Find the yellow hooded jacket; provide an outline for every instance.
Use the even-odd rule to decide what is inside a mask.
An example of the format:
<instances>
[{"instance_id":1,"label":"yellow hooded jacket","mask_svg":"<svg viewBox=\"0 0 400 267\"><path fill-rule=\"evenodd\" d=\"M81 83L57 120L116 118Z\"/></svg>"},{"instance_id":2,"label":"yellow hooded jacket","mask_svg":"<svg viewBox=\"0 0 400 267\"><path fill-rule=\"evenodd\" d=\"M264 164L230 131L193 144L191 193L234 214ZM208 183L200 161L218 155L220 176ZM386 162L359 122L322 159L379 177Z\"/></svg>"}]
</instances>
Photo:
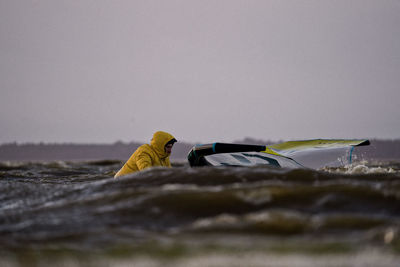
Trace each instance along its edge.
<instances>
[{"instance_id":1,"label":"yellow hooded jacket","mask_svg":"<svg viewBox=\"0 0 400 267\"><path fill-rule=\"evenodd\" d=\"M169 156L171 155L165 152L165 146L170 140L176 139L170 134L165 132L159 131L154 134L150 144L145 144L139 147L132 155L119 171L115 174L114 178L131 173L142 170L149 167L156 166L160 166L171 167Z\"/></svg>"}]
</instances>

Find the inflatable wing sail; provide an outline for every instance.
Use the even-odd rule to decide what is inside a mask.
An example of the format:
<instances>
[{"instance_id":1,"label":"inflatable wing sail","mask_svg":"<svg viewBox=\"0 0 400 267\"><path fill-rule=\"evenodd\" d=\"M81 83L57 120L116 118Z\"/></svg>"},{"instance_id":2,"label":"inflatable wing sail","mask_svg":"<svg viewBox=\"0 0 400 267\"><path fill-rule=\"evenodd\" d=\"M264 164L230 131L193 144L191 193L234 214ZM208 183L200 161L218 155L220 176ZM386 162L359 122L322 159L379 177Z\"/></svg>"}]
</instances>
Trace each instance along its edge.
<instances>
[{"instance_id":1,"label":"inflatable wing sail","mask_svg":"<svg viewBox=\"0 0 400 267\"><path fill-rule=\"evenodd\" d=\"M243 166L266 165L277 167L282 167L301 168L302 166L293 160L277 153L263 145L230 144L228 143L214 143L210 144L197 145L188 153L188 160L191 166Z\"/></svg>"},{"instance_id":2,"label":"inflatable wing sail","mask_svg":"<svg viewBox=\"0 0 400 267\"><path fill-rule=\"evenodd\" d=\"M315 140L291 141L267 146L261 145L234 144L226 143L217 143L198 145L192 148L188 155L188 160L191 166L245 166L266 165L281 168L300 168L309 167L314 168L337 165L337 161L340 163L345 163L341 159L345 150L347 163L351 163L352 152L355 146L369 145L369 140L335 140L317 139Z\"/></svg>"}]
</instances>

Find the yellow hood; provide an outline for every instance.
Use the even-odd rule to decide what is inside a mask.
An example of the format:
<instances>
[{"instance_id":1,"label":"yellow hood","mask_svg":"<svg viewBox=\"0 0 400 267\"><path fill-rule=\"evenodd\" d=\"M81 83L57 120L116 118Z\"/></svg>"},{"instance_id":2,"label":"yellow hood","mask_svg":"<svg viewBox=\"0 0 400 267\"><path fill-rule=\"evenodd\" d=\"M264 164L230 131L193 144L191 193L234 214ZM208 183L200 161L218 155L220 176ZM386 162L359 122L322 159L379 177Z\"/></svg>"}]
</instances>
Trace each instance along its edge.
<instances>
[{"instance_id":1,"label":"yellow hood","mask_svg":"<svg viewBox=\"0 0 400 267\"><path fill-rule=\"evenodd\" d=\"M155 132L152 139L150 143L150 145L153 149L160 157L161 158L165 158L169 156L169 154L165 152L165 145L170 141L173 139L176 139L170 134L162 131L159 131Z\"/></svg>"}]
</instances>

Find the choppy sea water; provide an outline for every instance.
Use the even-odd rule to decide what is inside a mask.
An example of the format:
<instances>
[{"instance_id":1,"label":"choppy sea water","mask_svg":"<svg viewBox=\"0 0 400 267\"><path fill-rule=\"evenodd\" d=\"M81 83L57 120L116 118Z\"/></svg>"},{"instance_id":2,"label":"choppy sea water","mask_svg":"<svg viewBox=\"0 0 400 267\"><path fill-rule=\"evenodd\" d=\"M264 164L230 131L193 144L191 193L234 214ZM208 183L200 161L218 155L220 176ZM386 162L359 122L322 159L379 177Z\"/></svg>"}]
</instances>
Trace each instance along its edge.
<instances>
[{"instance_id":1,"label":"choppy sea water","mask_svg":"<svg viewBox=\"0 0 400 267\"><path fill-rule=\"evenodd\" d=\"M155 168L117 179L111 178L122 165L120 161L97 161L93 162L62 162L28 163L0 162L0 266L7 266L361 266L399 266L400 258L400 163L392 162L369 163L361 162L339 168L305 169L291 170L260 167L209 167L191 168L182 163L176 163L172 169Z\"/></svg>"}]
</instances>

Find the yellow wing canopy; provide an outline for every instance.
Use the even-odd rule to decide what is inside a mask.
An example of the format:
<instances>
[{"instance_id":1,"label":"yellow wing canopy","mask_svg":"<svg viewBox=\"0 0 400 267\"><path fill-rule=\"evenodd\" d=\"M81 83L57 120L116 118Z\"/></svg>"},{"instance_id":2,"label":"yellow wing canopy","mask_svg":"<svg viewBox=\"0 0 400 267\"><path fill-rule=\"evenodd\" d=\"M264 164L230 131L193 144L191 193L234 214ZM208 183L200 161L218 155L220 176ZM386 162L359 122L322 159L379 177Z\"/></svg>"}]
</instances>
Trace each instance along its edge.
<instances>
[{"instance_id":1,"label":"yellow wing canopy","mask_svg":"<svg viewBox=\"0 0 400 267\"><path fill-rule=\"evenodd\" d=\"M298 152L302 152L307 150L324 149L328 149L348 147L365 146L370 144L369 140L363 139L356 140L334 139L316 139L312 140L291 141L267 146L265 152L268 153L274 152L282 155L289 156L297 153Z\"/></svg>"}]
</instances>

